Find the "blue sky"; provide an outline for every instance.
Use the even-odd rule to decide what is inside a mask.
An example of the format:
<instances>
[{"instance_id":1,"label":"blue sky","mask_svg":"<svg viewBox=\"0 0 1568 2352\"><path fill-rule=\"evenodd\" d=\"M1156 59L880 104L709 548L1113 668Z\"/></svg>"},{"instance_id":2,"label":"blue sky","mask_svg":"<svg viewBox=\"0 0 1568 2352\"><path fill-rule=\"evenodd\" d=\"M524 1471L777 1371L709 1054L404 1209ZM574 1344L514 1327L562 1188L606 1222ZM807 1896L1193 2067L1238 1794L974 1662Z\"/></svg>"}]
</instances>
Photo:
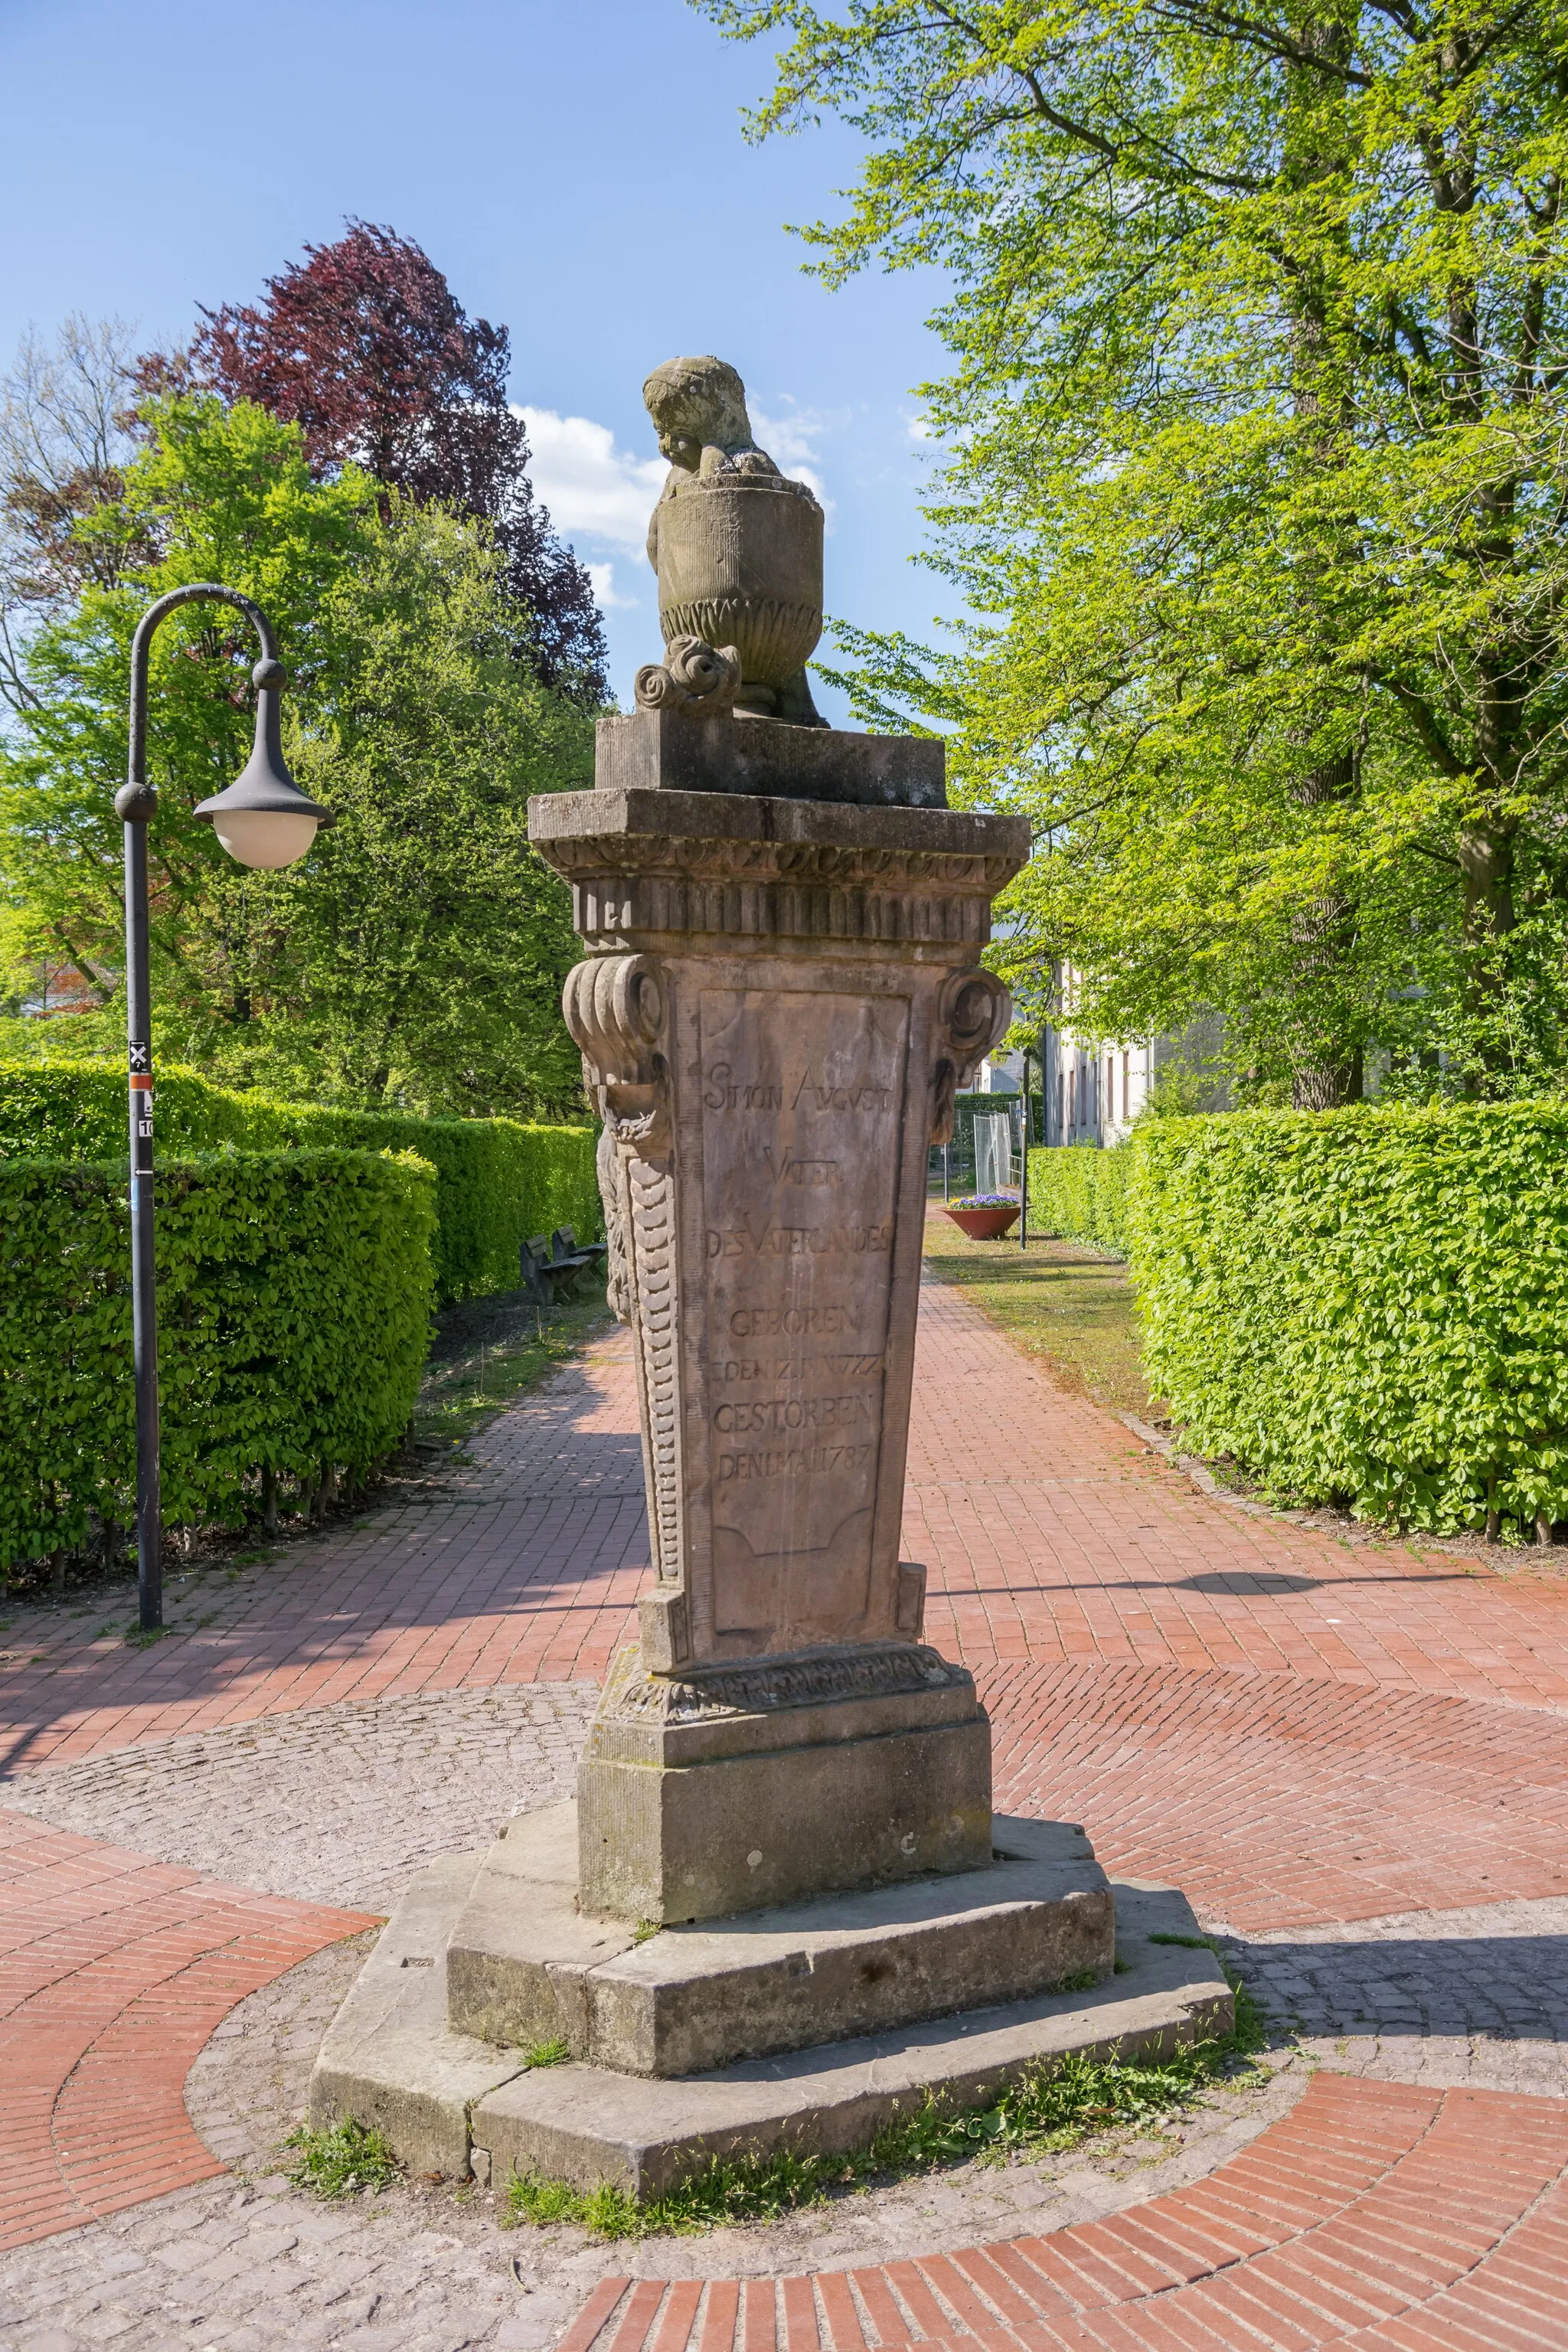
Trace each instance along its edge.
<instances>
[{"instance_id":1,"label":"blue sky","mask_svg":"<svg viewBox=\"0 0 1568 2352\"><path fill-rule=\"evenodd\" d=\"M739 111L766 87L766 53L730 44L678 0L277 0L262 10L182 0L0 0L0 215L10 224L0 282L0 356L30 323L47 333L72 310L134 321L148 344L181 338L198 304L247 299L307 241L330 241L348 214L388 224L424 245L468 310L511 329L514 398L531 413L539 488L605 593L616 690L627 701L632 669L658 652L656 606L640 539L661 471L638 391L648 367L679 352L717 351L741 367L764 446L819 484L829 504L827 606L863 625L924 630L950 600L942 583L911 567L924 456L913 385L941 369L941 349L922 322L941 292L934 278L867 276L831 294L800 273L801 248L783 225L819 217L856 171L857 143L837 125L753 150L742 141Z\"/></svg>"}]
</instances>

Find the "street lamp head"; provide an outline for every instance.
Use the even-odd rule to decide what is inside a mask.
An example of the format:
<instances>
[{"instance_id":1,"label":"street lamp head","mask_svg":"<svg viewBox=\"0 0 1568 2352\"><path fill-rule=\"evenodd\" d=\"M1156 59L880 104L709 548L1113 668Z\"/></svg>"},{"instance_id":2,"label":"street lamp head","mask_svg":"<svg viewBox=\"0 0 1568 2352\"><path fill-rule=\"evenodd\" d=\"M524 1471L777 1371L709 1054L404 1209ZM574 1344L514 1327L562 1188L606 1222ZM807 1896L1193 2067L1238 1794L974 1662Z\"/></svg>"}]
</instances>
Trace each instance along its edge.
<instances>
[{"instance_id":1,"label":"street lamp head","mask_svg":"<svg viewBox=\"0 0 1568 2352\"><path fill-rule=\"evenodd\" d=\"M258 694L255 747L245 769L232 786L198 804L194 814L210 820L220 843L238 863L249 868L278 869L294 864L307 853L318 829L334 822L331 813L309 799L288 773L281 750L279 703L288 675L275 659L258 662L252 673Z\"/></svg>"}]
</instances>

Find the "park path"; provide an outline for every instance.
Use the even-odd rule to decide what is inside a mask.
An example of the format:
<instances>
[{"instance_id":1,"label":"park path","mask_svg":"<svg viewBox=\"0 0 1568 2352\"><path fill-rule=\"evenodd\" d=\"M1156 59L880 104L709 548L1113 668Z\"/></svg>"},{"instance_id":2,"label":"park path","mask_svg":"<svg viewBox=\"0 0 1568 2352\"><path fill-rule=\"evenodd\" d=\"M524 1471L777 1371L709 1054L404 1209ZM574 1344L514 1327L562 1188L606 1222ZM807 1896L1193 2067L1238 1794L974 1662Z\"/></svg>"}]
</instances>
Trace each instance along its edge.
<instances>
[{"instance_id":1,"label":"park path","mask_svg":"<svg viewBox=\"0 0 1568 2352\"><path fill-rule=\"evenodd\" d=\"M1058 1391L956 1291L929 1282L923 1303L904 1550L929 1565L928 1638L973 1666L996 1723L997 1803L1081 1819L1113 1871L1184 1884L1207 1922L1321 1955L1406 1917L1427 1922L1452 1969L1486 1970L1512 1950L1541 1995L1537 2021L1495 2028L1491 2073L1434 2081L1430 2051L1477 2047L1471 2010L1408 2028L1404 2081L1324 2075L1293 2111L1204 2183L1121 2218L1141 2237L1139 2259L1069 2232L908 2264L746 2284L605 2282L573 2331L572 2352L859 2352L863 2344L1179 2345L1546 2347L1568 2352L1568 2111L1559 2077L1525 2063L1568 2032L1562 1928L1568 1905L1568 1585L1553 1552L1482 1559L1255 1515L1203 1493L1119 1420ZM41 1827L29 1811L135 1750L171 1770L247 1725L339 1720L438 1695L592 1682L626 1633L647 1561L630 1351L617 1332L494 1423L445 1485L253 1566L173 1589L169 1638L137 1650L93 1617L14 1612L0 1664L0 1748L13 1798L0 1827L0 2065L26 2092L0 2131L0 2243L17 2244L216 2168L177 2110L177 2074L229 2002L363 1922L366 1911L247 1891L236 1862L218 1877L149 1860L116 1814L115 1844Z\"/></svg>"}]
</instances>

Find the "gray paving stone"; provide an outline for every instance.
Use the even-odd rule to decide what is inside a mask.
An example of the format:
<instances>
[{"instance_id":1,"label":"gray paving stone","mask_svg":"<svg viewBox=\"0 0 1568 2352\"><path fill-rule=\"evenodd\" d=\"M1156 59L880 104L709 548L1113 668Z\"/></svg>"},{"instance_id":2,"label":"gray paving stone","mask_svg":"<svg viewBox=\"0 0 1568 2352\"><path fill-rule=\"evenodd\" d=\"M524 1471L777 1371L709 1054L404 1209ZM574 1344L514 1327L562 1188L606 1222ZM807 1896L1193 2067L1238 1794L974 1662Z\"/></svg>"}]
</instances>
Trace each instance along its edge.
<instances>
[{"instance_id":1,"label":"gray paving stone","mask_svg":"<svg viewBox=\"0 0 1568 2352\"><path fill-rule=\"evenodd\" d=\"M377 1912L389 1911L414 1871L446 1853L490 1841L501 1819L573 1795L576 1763L597 1695L593 1685L554 1683L353 1702L181 1737L19 1776L6 1782L5 1803L59 1827L106 1840L269 1893Z\"/></svg>"},{"instance_id":2,"label":"gray paving stone","mask_svg":"<svg viewBox=\"0 0 1568 2352\"><path fill-rule=\"evenodd\" d=\"M1342 2069L1394 2080L1568 2096L1568 2047L1563 2037L1563 1996L1568 1960L1568 1897L1553 1896L1437 1913L1411 1913L1318 1927L1306 1937L1284 1931L1249 1940L1220 1935L1224 1955L1312 2055Z\"/></svg>"}]
</instances>

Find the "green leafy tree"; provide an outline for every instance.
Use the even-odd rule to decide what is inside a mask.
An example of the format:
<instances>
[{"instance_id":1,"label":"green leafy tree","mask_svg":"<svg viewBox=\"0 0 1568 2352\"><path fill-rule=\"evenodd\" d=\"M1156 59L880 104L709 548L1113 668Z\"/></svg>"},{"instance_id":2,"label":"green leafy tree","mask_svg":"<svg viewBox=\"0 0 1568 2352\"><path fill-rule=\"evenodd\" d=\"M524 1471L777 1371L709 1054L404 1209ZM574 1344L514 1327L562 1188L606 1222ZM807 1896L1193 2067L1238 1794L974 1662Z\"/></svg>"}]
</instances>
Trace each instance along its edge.
<instances>
[{"instance_id":1,"label":"green leafy tree","mask_svg":"<svg viewBox=\"0 0 1568 2352\"><path fill-rule=\"evenodd\" d=\"M1359 1092L1366 1047L1391 1046L1416 1085L1441 1048L1473 1088L1511 1091L1561 1069L1568 891L1562 613L1564 584L1563 178L1568 29L1542 0L1288 0L1238 12L1211 0L1091 7L1082 0L851 0L836 17L796 0L702 0L733 36L791 35L756 134L840 111L871 148L844 221L805 231L831 282L871 263L942 268L953 290L936 319L956 364L926 397L948 464L932 507L936 561L967 606L945 649L843 630L860 710L951 728L960 790L1029 812L1040 852L1015 891L1006 955L1026 987L1064 956L1085 974L1078 1018L1108 1033L1175 1025L1205 1003L1226 1012L1233 1053L1268 1086L1311 1106Z\"/></svg>"},{"instance_id":2,"label":"green leafy tree","mask_svg":"<svg viewBox=\"0 0 1568 2352\"><path fill-rule=\"evenodd\" d=\"M566 896L526 843L526 797L587 780L593 721L514 662L516 612L505 605L498 556L476 525L393 498L352 466L313 480L300 432L252 405L205 396L157 399L143 411L147 442L124 467L118 490L71 525L104 550L94 584L33 630L22 656L27 696L0 751L0 870L11 987L36 959L66 956L110 1000L118 989L123 930L121 829L110 803L123 767L130 638L142 610L167 588L206 577L251 593L275 620L294 683L286 701L288 757L340 816L300 868L271 876L237 869L191 810L245 764L253 726L249 634L200 605L174 615L154 642L148 761L161 800L152 832L152 939L160 1045L231 1078L306 1086L336 1099L472 1111L562 1109L579 1098L579 1080L557 1022L560 981L571 951Z\"/></svg>"}]
</instances>

